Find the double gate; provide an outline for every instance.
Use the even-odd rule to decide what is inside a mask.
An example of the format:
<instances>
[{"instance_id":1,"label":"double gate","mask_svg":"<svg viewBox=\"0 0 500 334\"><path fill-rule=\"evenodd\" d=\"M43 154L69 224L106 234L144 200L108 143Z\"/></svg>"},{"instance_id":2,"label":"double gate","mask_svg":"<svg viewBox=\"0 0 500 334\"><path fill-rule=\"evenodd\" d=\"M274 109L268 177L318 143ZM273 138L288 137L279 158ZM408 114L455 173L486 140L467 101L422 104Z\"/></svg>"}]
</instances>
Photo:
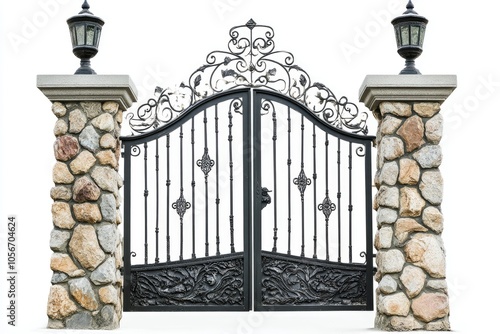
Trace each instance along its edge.
<instances>
[{"instance_id":1,"label":"double gate","mask_svg":"<svg viewBox=\"0 0 500 334\"><path fill-rule=\"evenodd\" d=\"M274 50L274 32L270 27L257 25L251 19L247 24L230 29L229 51L214 51L207 56L207 63L192 74L188 84L182 84L175 90L157 88L156 95L129 117L129 124L138 134L122 138L124 167L124 311L192 310L197 311L294 310L373 310L373 266L371 184L371 136L367 136L366 116L344 97L337 99L325 85L311 82L307 73L293 63L293 54Z\"/></svg>"}]
</instances>

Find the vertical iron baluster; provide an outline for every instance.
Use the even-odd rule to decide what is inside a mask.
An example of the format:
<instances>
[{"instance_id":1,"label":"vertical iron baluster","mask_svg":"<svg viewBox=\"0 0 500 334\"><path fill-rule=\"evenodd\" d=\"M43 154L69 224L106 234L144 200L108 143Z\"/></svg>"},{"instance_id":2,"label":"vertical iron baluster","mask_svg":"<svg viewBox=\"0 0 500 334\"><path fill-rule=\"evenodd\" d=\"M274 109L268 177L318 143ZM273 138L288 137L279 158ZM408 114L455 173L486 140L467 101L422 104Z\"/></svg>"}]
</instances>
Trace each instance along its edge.
<instances>
[{"instance_id":1,"label":"vertical iron baluster","mask_svg":"<svg viewBox=\"0 0 500 334\"><path fill-rule=\"evenodd\" d=\"M349 142L349 154L348 158L349 167L348 165L349 173L349 203L348 207L349 215L349 263L352 263L352 212L353 208L352 201L352 142Z\"/></svg>"},{"instance_id":2,"label":"vertical iron baluster","mask_svg":"<svg viewBox=\"0 0 500 334\"><path fill-rule=\"evenodd\" d=\"M316 127L317 126L313 125L313 136L312 134L313 140L313 178L314 204L313 208L314 216L314 227L313 244L314 242L313 251L313 258L317 258L317 213L316 209L317 205L317 194L316 196L317 187L316 158Z\"/></svg>"},{"instance_id":3,"label":"vertical iron baluster","mask_svg":"<svg viewBox=\"0 0 500 334\"><path fill-rule=\"evenodd\" d=\"M192 157L192 180L191 184L192 190L192 206L193 210L192 215L192 258L194 259L196 258L195 249L195 219L196 215L195 214L195 151L194 146L195 142L194 135L195 131L194 124L194 116L192 119L191 135Z\"/></svg>"},{"instance_id":4,"label":"vertical iron baluster","mask_svg":"<svg viewBox=\"0 0 500 334\"><path fill-rule=\"evenodd\" d=\"M333 210L335 210L335 204L332 203L329 197L329 154L328 150L329 144L328 133L325 132L325 197L322 203L318 207L319 210L322 211L325 217L325 228L326 250L326 260L329 261L329 218Z\"/></svg>"},{"instance_id":5,"label":"vertical iron baluster","mask_svg":"<svg viewBox=\"0 0 500 334\"><path fill-rule=\"evenodd\" d=\"M166 246L167 258L167 262L170 262L171 259L170 254L170 217L169 213L170 193L170 187L171 183L170 176L170 134L168 134L167 137L166 145L167 151L167 178L166 182L167 190L167 197L166 202L167 200L166 213Z\"/></svg>"},{"instance_id":6,"label":"vertical iron baluster","mask_svg":"<svg viewBox=\"0 0 500 334\"><path fill-rule=\"evenodd\" d=\"M209 172L205 173L205 256L209 256L209 234L208 229L209 225L208 216L209 218L208 203L208 173ZM205 147L204 152L208 155L207 131L207 123L206 108L204 111L204 141Z\"/></svg>"},{"instance_id":7,"label":"vertical iron baluster","mask_svg":"<svg viewBox=\"0 0 500 334\"><path fill-rule=\"evenodd\" d=\"M148 264L148 210L148 197L149 193L148 188L147 162L147 150L148 146L147 143L144 143L144 178L145 182L144 195L144 209L145 217L144 215L145 223L145 240L144 244L145 252L145 264Z\"/></svg>"},{"instance_id":8,"label":"vertical iron baluster","mask_svg":"<svg viewBox=\"0 0 500 334\"><path fill-rule=\"evenodd\" d=\"M288 247L287 254L290 255L291 253L291 181L292 183L291 176L291 126L290 107L288 107L288 115L287 119L288 125L288 157L287 161L288 171Z\"/></svg>"},{"instance_id":9,"label":"vertical iron baluster","mask_svg":"<svg viewBox=\"0 0 500 334\"><path fill-rule=\"evenodd\" d=\"M229 143L229 155L230 163L229 161L230 171L230 214L229 218L230 222L230 243L231 253L235 253L234 242L234 223L233 200L233 169L232 140L233 142L232 129L233 125L232 120L233 116L230 108L228 113L229 123L228 125L229 131L228 139Z\"/></svg>"},{"instance_id":10,"label":"vertical iron baluster","mask_svg":"<svg viewBox=\"0 0 500 334\"><path fill-rule=\"evenodd\" d=\"M305 229L304 225L305 225L304 203L304 191L301 191L301 221L302 219L301 226L302 237L301 250L301 257L304 257L305 255L304 251L305 247ZM301 171L305 170L304 169L304 117L302 114L301 121Z\"/></svg>"},{"instance_id":11,"label":"vertical iron baluster","mask_svg":"<svg viewBox=\"0 0 500 334\"><path fill-rule=\"evenodd\" d=\"M156 243L156 252L155 263L159 263L159 150L158 139L156 139L156 153L155 157L156 163L156 213L156 225L155 229Z\"/></svg>"},{"instance_id":12,"label":"vertical iron baluster","mask_svg":"<svg viewBox=\"0 0 500 334\"><path fill-rule=\"evenodd\" d=\"M216 145L216 256L220 255L220 247L219 224L219 206L220 202L219 193L219 136L218 119L219 121L218 114L218 105L215 105L215 123Z\"/></svg>"},{"instance_id":13,"label":"vertical iron baluster","mask_svg":"<svg viewBox=\"0 0 500 334\"><path fill-rule=\"evenodd\" d=\"M338 190L337 195L338 205L338 262L341 262L341 141L339 137L338 139L337 161L338 167Z\"/></svg>"},{"instance_id":14,"label":"vertical iron baluster","mask_svg":"<svg viewBox=\"0 0 500 334\"><path fill-rule=\"evenodd\" d=\"M277 253L277 238L278 240L277 234L278 230L277 223L277 194L278 190L277 183L277 162L276 164L277 156L276 146L277 136L277 128L276 111L273 107L272 119L273 123L273 138L272 136L273 144L273 172L274 182L273 186L274 196L274 234L273 239L274 241L272 251Z\"/></svg>"},{"instance_id":15,"label":"vertical iron baluster","mask_svg":"<svg viewBox=\"0 0 500 334\"><path fill-rule=\"evenodd\" d=\"M173 208L177 210L180 207L176 204L182 205L183 203L183 148L183 128L181 125L180 130L179 138L180 140L180 196L177 202L173 203ZM179 260L183 260L183 219L182 208L178 211L180 218L180 251Z\"/></svg>"}]
</instances>

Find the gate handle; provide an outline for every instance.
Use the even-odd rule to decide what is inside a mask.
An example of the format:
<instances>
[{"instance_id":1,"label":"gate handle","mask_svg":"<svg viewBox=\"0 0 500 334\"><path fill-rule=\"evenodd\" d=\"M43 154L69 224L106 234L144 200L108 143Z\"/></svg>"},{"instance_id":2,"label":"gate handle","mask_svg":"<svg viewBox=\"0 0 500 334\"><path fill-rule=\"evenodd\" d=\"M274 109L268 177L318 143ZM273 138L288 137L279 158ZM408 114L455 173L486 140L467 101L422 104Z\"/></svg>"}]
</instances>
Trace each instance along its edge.
<instances>
[{"instance_id":1,"label":"gate handle","mask_svg":"<svg viewBox=\"0 0 500 334\"><path fill-rule=\"evenodd\" d=\"M267 204L270 204L271 202L271 197L268 193L268 192L272 192L272 190L270 190L265 187L261 188L261 210L267 206Z\"/></svg>"}]
</instances>

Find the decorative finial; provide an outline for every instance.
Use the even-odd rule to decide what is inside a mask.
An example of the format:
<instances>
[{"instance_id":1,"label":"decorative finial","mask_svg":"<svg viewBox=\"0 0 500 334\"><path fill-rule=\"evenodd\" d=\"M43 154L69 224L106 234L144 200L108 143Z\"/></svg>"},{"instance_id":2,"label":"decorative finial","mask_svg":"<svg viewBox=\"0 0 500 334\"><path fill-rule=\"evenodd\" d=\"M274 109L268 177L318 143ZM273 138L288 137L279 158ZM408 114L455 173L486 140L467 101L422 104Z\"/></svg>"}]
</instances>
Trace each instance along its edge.
<instances>
[{"instance_id":1,"label":"decorative finial","mask_svg":"<svg viewBox=\"0 0 500 334\"><path fill-rule=\"evenodd\" d=\"M407 4L406 8L407 10L402 14L418 14L418 13L414 11L414 6L411 0L409 0L408 4Z\"/></svg>"},{"instance_id":2,"label":"decorative finial","mask_svg":"<svg viewBox=\"0 0 500 334\"><path fill-rule=\"evenodd\" d=\"M256 26L256 22L252 19L251 19L247 22L246 26L251 30Z\"/></svg>"},{"instance_id":3,"label":"decorative finial","mask_svg":"<svg viewBox=\"0 0 500 334\"><path fill-rule=\"evenodd\" d=\"M78 14L89 14L93 15L94 14L89 11L90 7L87 1L88 0L84 0L84 4L83 2L81 9L82 7L82 11Z\"/></svg>"}]
</instances>

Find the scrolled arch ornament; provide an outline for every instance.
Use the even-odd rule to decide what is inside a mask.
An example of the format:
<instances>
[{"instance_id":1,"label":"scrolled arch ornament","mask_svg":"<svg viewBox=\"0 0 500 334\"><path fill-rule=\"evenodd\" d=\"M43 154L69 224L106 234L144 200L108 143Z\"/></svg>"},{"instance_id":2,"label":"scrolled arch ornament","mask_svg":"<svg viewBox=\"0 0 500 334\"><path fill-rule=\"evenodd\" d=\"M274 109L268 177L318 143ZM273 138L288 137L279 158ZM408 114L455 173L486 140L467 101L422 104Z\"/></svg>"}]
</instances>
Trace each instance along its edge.
<instances>
[{"instance_id":1,"label":"scrolled arch ornament","mask_svg":"<svg viewBox=\"0 0 500 334\"><path fill-rule=\"evenodd\" d=\"M355 133L368 134L367 124L368 114L364 112L360 112L357 106L345 97L337 98L330 89L323 84L311 81L309 74L296 64L293 54L287 51L279 51L275 50L274 31L270 26L258 25L251 19L244 25L233 27L229 32L230 38L227 51L211 51L206 58L206 63L193 72L190 76L187 84L183 82L175 89L156 87L154 96L138 108L136 112L127 115L130 127L135 133L144 133L171 122L192 106L212 95L238 87L266 88L280 93L302 104L329 126Z\"/></svg>"}]
</instances>

